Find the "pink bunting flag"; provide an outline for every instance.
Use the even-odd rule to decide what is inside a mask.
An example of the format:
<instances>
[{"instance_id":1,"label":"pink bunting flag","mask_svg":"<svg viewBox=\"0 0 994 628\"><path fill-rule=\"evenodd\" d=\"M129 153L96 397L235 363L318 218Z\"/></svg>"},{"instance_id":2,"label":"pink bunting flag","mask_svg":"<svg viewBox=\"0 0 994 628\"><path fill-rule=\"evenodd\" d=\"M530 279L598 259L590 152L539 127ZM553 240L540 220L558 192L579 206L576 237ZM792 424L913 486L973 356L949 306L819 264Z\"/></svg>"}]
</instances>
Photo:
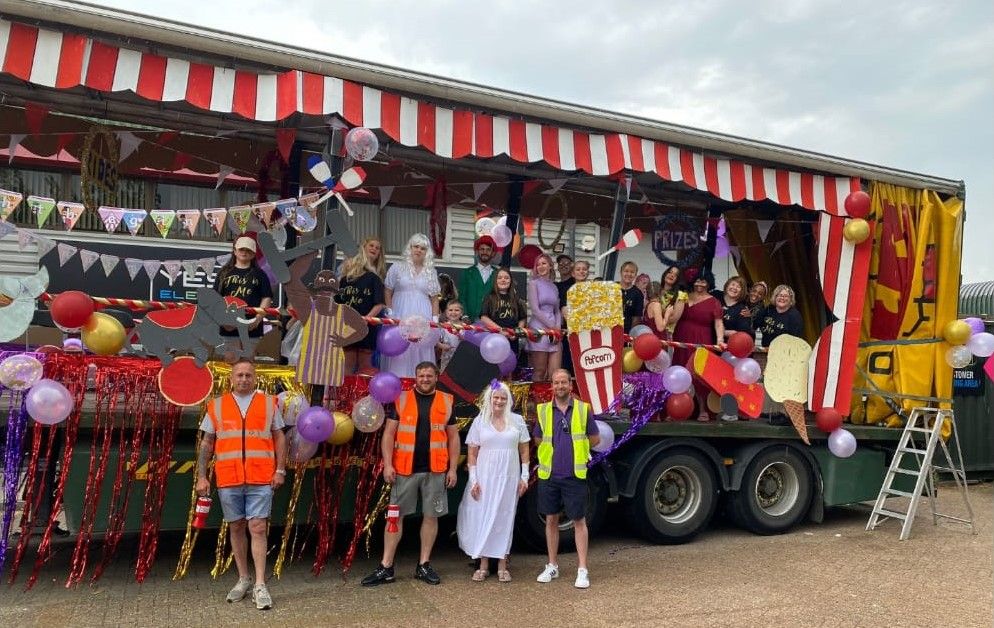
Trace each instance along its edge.
<instances>
[{"instance_id":1,"label":"pink bunting flag","mask_svg":"<svg viewBox=\"0 0 994 628\"><path fill-rule=\"evenodd\" d=\"M224 266L231 258L232 256L229 252L228 254L220 255L215 258L218 265Z\"/></svg>"},{"instance_id":2,"label":"pink bunting flag","mask_svg":"<svg viewBox=\"0 0 994 628\"><path fill-rule=\"evenodd\" d=\"M16 209L20 204L23 198L22 194L12 191L0 189L0 220L6 220Z\"/></svg>"},{"instance_id":3,"label":"pink bunting flag","mask_svg":"<svg viewBox=\"0 0 994 628\"><path fill-rule=\"evenodd\" d=\"M88 271L90 267L100 259L100 254L84 249L80 249L79 253L82 263L82 267L84 272Z\"/></svg>"},{"instance_id":4,"label":"pink bunting flag","mask_svg":"<svg viewBox=\"0 0 994 628\"><path fill-rule=\"evenodd\" d=\"M277 206L277 202L267 202L263 203L253 204L251 207L253 216L256 218L268 229L272 218L272 215Z\"/></svg>"},{"instance_id":5,"label":"pink bunting flag","mask_svg":"<svg viewBox=\"0 0 994 628\"><path fill-rule=\"evenodd\" d=\"M182 260L182 266L184 274L188 277L196 277L198 270L198 260Z\"/></svg>"},{"instance_id":6,"label":"pink bunting flag","mask_svg":"<svg viewBox=\"0 0 994 628\"><path fill-rule=\"evenodd\" d=\"M64 243L58 243L56 248L58 255L60 267L64 266L78 251L77 247Z\"/></svg>"},{"instance_id":7,"label":"pink bunting flag","mask_svg":"<svg viewBox=\"0 0 994 628\"><path fill-rule=\"evenodd\" d=\"M209 275L214 271L216 260L214 257L205 257L207 258L202 258L197 261L198 266L202 269Z\"/></svg>"},{"instance_id":8,"label":"pink bunting flag","mask_svg":"<svg viewBox=\"0 0 994 628\"><path fill-rule=\"evenodd\" d=\"M204 209L202 213L210 225L217 236L221 236L224 232L226 219L228 210L224 208L214 208L210 209Z\"/></svg>"},{"instance_id":9,"label":"pink bunting flag","mask_svg":"<svg viewBox=\"0 0 994 628\"><path fill-rule=\"evenodd\" d=\"M4 221L0 221L0 238L6 237L8 235L17 232L18 230L16 226L10 223Z\"/></svg>"},{"instance_id":10,"label":"pink bunting flag","mask_svg":"<svg viewBox=\"0 0 994 628\"><path fill-rule=\"evenodd\" d=\"M162 262L162 268L165 270L169 277L169 284L172 285L182 269L182 263L178 260L169 260Z\"/></svg>"},{"instance_id":11,"label":"pink bunting flag","mask_svg":"<svg viewBox=\"0 0 994 628\"><path fill-rule=\"evenodd\" d=\"M142 265L149 279L153 279L158 272L162 264L162 262L158 260L142 260Z\"/></svg>"},{"instance_id":12,"label":"pink bunting flag","mask_svg":"<svg viewBox=\"0 0 994 628\"><path fill-rule=\"evenodd\" d=\"M119 158L119 162L123 162L138 149L143 140L134 134L128 131L119 131L117 134L120 144Z\"/></svg>"},{"instance_id":13,"label":"pink bunting flag","mask_svg":"<svg viewBox=\"0 0 994 628\"><path fill-rule=\"evenodd\" d=\"M50 215L56 206L56 201L51 198L35 196L29 196L27 200L28 206L35 217L38 228L42 228Z\"/></svg>"},{"instance_id":14,"label":"pink bunting flag","mask_svg":"<svg viewBox=\"0 0 994 628\"><path fill-rule=\"evenodd\" d=\"M200 210L192 209L188 210L176 210L176 217L178 218L181 231L186 231L191 237L191 238L195 236L197 226L201 217Z\"/></svg>"},{"instance_id":15,"label":"pink bunting flag","mask_svg":"<svg viewBox=\"0 0 994 628\"><path fill-rule=\"evenodd\" d=\"M108 254L100 254L100 260L106 277L109 277L120 261L120 257Z\"/></svg>"},{"instance_id":16,"label":"pink bunting flag","mask_svg":"<svg viewBox=\"0 0 994 628\"><path fill-rule=\"evenodd\" d=\"M227 166L221 166L217 175L217 181L215 187L216 190L221 186L225 179L234 172L234 168Z\"/></svg>"},{"instance_id":17,"label":"pink bunting flag","mask_svg":"<svg viewBox=\"0 0 994 628\"><path fill-rule=\"evenodd\" d=\"M29 231L19 230L17 233L17 237L19 250L23 252L35 237Z\"/></svg>"},{"instance_id":18,"label":"pink bunting flag","mask_svg":"<svg viewBox=\"0 0 994 628\"><path fill-rule=\"evenodd\" d=\"M144 267L143 260L132 258L125 258L124 260L125 266L129 274L131 280L134 281L137 275Z\"/></svg>"},{"instance_id":19,"label":"pink bunting flag","mask_svg":"<svg viewBox=\"0 0 994 628\"><path fill-rule=\"evenodd\" d=\"M252 206L238 206L228 209L228 215L233 221L236 228L235 231L239 234L244 233L248 226L249 220L252 215Z\"/></svg>"},{"instance_id":20,"label":"pink bunting flag","mask_svg":"<svg viewBox=\"0 0 994 628\"><path fill-rule=\"evenodd\" d=\"M37 244L39 258L43 257L49 253L56 245L55 241L47 237L36 234L35 233L34 238Z\"/></svg>"},{"instance_id":21,"label":"pink bunting flag","mask_svg":"<svg viewBox=\"0 0 994 628\"><path fill-rule=\"evenodd\" d=\"M102 206L98 208L98 213L107 233L114 233L120 225L124 216L126 210L119 208Z\"/></svg>"},{"instance_id":22,"label":"pink bunting flag","mask_svg":"<svg viewBox=\"0 0 994 628\"><path fill-rule=\"evenodd\" d=\"M85 206L81 203L65 201L59 201L56 206L65 226L66 231L71 231L83 214L85 210Z\"/></svg>"}]
</instances>

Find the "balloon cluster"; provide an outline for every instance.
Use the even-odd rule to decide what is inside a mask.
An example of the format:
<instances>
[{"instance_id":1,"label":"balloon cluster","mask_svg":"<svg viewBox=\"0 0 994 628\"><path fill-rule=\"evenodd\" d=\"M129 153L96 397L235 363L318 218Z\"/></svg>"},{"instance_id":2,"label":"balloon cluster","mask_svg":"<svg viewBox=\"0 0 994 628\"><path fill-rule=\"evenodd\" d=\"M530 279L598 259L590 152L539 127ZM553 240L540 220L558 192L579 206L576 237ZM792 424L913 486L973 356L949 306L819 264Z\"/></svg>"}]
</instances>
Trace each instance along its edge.
<instances>
[{"instance_id":1,"label":"balloon cluster","mask_svg":"<svg viewBox=\"0 0 994 628\"><path fill-rule=\"evenodd\" d=\"M847 458L853 455L857 447L857 441L852 433L842 428L844 418L836 409L829 407L824 407L817 412L815 417L816 427L820 430L829 434L828 447L831 453L839 458Z\"/></svg>"},{"instance_id":2,"label":"balloon cluster","mask_svg":"<svg viewBox=\"0 0 994 628\"><path fill-rule=\"evenodd\" d=\"M945 356L946 361L952 368L963 368L969 365L974 356L982 358L988 357L994 354L994 334L985 331L985 326L983 321L975 316L963 319L950 321L943 329L943 339L952 346L947 349Z\"/></svg>"},{"instance_id":3,"label":"balloon cluster","mask_svg":"<svg viewBox=\"0 0 994 628\"><path fill-rule=\"evenodd\" d=\"M43 378L43 365L37 358L26 354L15 354L4 359L0 364L0 384L14 391L26 391L25 404L28 414L37 422L46 425L54 425L62 422L71 414L75 404L72 395L67 388L60 383L50 379Z\"/></svg>"},{"instance_id":4,"label":"balloon cluster","mask_svg":"<svg viewBox=\"0 0 994 628\"><path fill-rule=\"evenodd\" d=\"M55 324L66 333L81 332L83 344L92 352L98 355L115 355L122 350L126 342L126 332L124 326L115 318L107 314L95 311L93 299L88 295L79 291L66 291L55 296L49 306L49 312Z\"/></svg>"},{"instance_id":5,"label":"balloon cluster","mask_svg":"<svg viewBox=\"0 0 994 628\"><path fill-rule=\"evenodd\" d=\"M869 215L871 207L871 200L869 195L862 191L856 191L849 194L844 201L844 206L849 217L843 229L843 237L853 244L858 245L868 240L871 234L870 226L865 218Z\"/></svg>"},{"instance_id":6,"label":"balloon cluster","mask_svg":"<svg viewBox=\"0 0 994 628\"><path fill-rule=\"evenodd\" d=\"M514 236L513 231L506 225L507 217L503 216L496 221L489 217L480 218L475 225L475 230L478 237L486 235L490 236L498 249L502 249L512 243Z\"/></svg>"}]
</instances>

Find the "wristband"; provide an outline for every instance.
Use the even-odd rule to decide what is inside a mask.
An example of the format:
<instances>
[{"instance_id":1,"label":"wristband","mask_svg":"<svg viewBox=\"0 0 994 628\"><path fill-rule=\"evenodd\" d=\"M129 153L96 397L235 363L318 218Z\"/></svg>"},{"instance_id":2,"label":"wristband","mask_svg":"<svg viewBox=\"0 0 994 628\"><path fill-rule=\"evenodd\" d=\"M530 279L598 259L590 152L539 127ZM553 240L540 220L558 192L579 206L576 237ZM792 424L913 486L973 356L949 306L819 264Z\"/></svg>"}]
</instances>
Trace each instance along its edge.
<instances>
[{"instance_id":1,"label":"wristband","mask_svg":"<svg viewBox=\"0 0 994 628\"><path fill-rule=\"evenodd\" d=\"M276 469L274 473L278 474L285 476L286 475L286 471L283 469Z\"/></svg>"},{"instance_id":2,"label":"wristband","mask_svg":"<svg viewBox=\"0 0 994 628\"><path fill-rule=\"evenodd\" d=\"M477 465L473 465L469 467L469 481L471 485L477 484Z\"/></svg>"},{"instance_id":3,"label":"wristband","mask_svg":"<svg viewBox=\"0 0 994 628\"><path fill-rule=\"evenodd\" d=\"M530 478L530 469L528 463L521 463L521 475L520 477L521 481L527 483Z\"/></svg>"}]
</instances>

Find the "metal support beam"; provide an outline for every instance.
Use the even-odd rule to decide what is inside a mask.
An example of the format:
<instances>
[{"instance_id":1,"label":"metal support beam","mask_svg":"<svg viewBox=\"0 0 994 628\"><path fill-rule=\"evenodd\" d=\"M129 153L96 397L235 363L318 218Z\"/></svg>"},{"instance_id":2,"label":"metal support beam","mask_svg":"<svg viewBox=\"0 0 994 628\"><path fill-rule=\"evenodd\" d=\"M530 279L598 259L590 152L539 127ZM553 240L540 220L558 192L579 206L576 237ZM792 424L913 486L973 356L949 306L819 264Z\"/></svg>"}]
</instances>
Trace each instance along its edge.
<instances>
[{"instance_id":1,"label":"metal support beam","mask_svg":"<svg viewBox=\"0 0 994 628\"><path fill-rule=\"evenodd\" d=\"M519 215L523 190L523 179L519 177L515 176L512 180L508 190L507 206L507 217L506 224L513 234L517 234L519 222ZM510 268L513 245L513 239L512 244L504 248L500 261L500 266L506 267Z\"/></svg>"},{"instance_id":2,"label":"metal support beam","mask_svg":"<svg viewBox=\"0 0 994 628\"><path fill-rule=\"evenodd\" d=\"M614 246L620 239L623 233L624 223L628 201L626 189L623 182L619 181L617 186L614 213L612 219L610 238L606 244L607 248ZM605 280L613 280L616 268L618 252L616 251L607 256L603 264L600 276Z\"/></svg>"}]
</instances>

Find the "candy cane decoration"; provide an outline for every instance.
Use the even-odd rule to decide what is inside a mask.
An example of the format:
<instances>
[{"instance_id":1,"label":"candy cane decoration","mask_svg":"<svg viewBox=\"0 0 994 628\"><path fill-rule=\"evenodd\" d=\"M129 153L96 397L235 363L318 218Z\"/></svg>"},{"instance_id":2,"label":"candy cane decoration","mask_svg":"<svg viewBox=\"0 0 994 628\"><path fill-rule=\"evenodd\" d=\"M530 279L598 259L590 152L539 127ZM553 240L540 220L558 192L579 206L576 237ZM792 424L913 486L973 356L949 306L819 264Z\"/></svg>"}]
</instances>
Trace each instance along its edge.
<instances>
[{"instance_id":1,"label":"candy cane decoration","mask_svg":"<svg viewBox=\"0 0 994 628\"><path fill-rule=\"evenodd\" d=\"M625 233L615 246L612 247L596 258L599 260L617 251L622 250L636 246L641 241L643 234L641 230L636 228Z\"/></svg>"}]
</instances>

